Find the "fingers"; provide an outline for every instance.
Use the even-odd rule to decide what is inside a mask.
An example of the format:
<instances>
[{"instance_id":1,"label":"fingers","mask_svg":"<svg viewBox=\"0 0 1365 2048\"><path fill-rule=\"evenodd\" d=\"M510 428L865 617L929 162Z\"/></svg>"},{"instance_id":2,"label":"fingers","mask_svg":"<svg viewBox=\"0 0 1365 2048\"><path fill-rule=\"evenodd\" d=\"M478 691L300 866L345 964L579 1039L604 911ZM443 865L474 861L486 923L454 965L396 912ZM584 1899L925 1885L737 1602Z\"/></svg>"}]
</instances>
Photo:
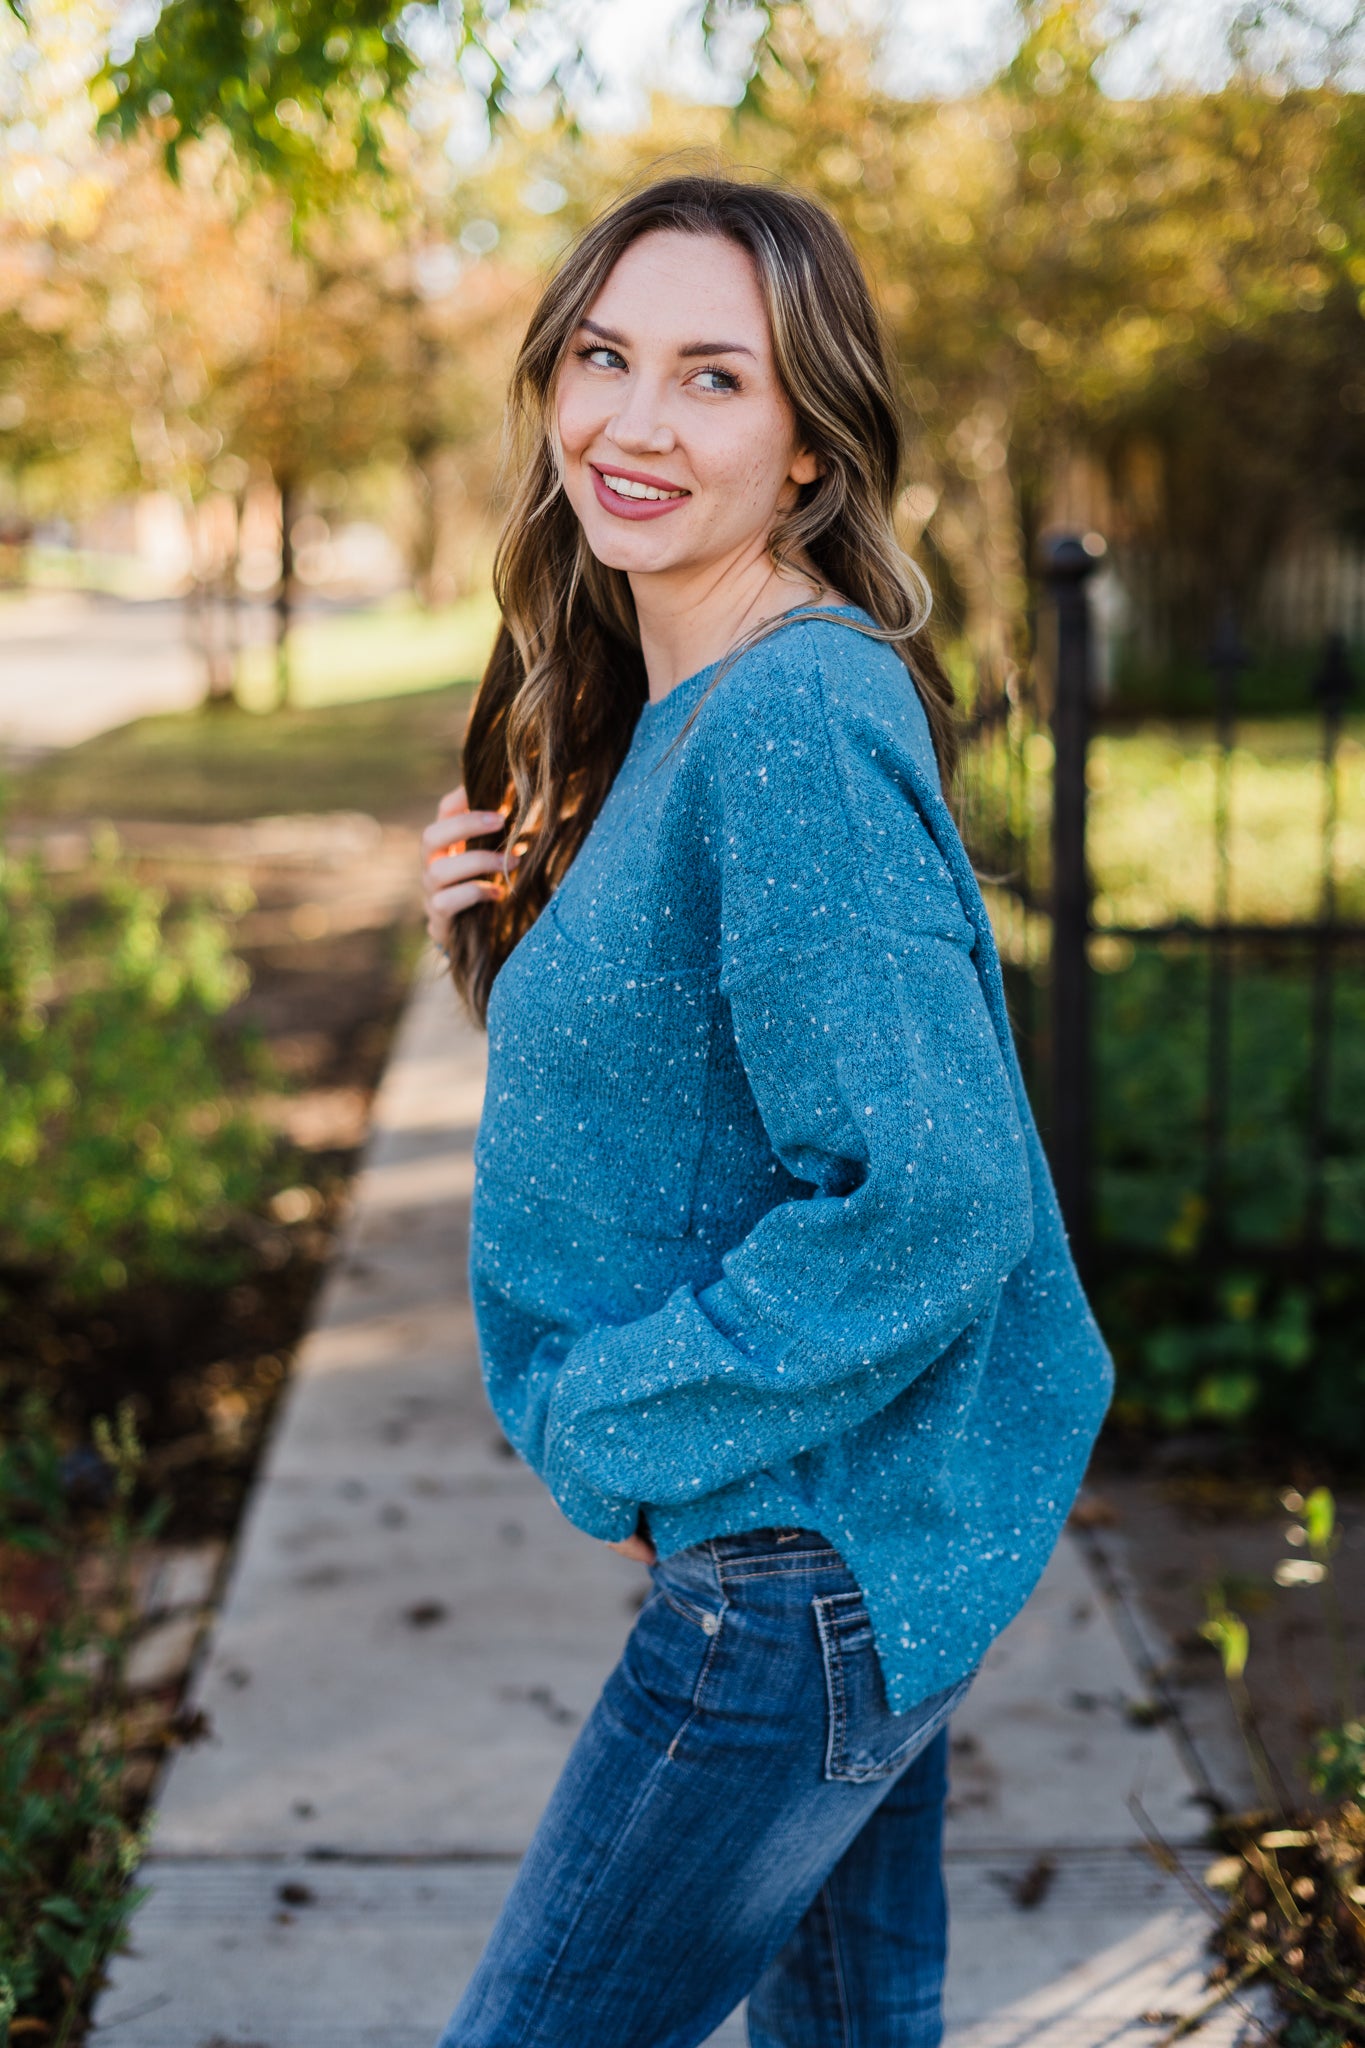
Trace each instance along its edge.
<instances>
[{"instance_id":1,"label":"fingers","mask_svg":"<svg viewBox=\"0 0 1365 2048\"><path fill-rule=\"evenodd\" d=\"M444 947L448 940L450 923L462 912L481 902L502 900L507 885L500 872L495 875L471 878L430 892L427 901L427 929L437 944Z\"/></svg>"},{"instance_id":2,"label":"fingers","mask_svg":"<svg viewBox=\"0 0 1365 2048\"><path fill-rule=\"evenodd\" d=\"M506 824L506 816L500 811L466 811L462 804L449 812L443 808L448 799L442 799L442 816L422 830L421 841L423 852L428 859L452 845L467 839L503 829Z\"/></svg>"},{"instance_id":3,"label":"fingers","mask_svg":"<svg viewBox=\"0 0 1365 2048\"><path fill-rule=\"evenodd\" d=\"M644 1538L634 1534L627 1538L607 1545L629 1559L651 1565L657 1561L654 1547Z\"/></svg>"},{"instance_id":4,"label":"fingers","mask_svg":"<svg viewBox=\"0 0 1365 2048\"><path fill-rule=\"evenodd\" d=\"M506 829L506 810L469 810L463 783L440 798L437 819L422 831L422 885L426 900L428 933L438 948L447 948L453 919L478 903L499 900L505 893L510 872L520 858L522 849L469 848L468 840Z\"/></svg>"},{"instance_id":5,"label":"fingers","mask_svg":"<svg viewBox=\"0 0 1365 2048\"><path fill-rule=\"evenodd\" d=\"M508 814L503 811L468 811L464 785L453 788L440 800L434 821L422 829L422 850L428 859L463 840L476 840L488 831L501 831L508 821Z\"/></svg>"},{"instance_id":6,"label":"fingers","mask_svg":"<svg viewBox=\"0 0 1365 2048\"><path fill-rule=\"evenodd\" d=\"M500 900L504 886L499 879L470 881L439 892L428 902L426 927L429 935L438 946L444 949L448 943L452 924L461 913L482 902Z\"/></svg>"},{"instance_id":7,"label":"fingers","mask_svg":"<svg viewBox=\"0 0 1365 2048\"><path fill-rule=\"evenodd\" d=\"M454 886L482 876L501 877L516 866L520 856L516 848L505 854L492 849L473 849L456 853L448 853L430 858L422 873L422 886L429 903Z\"/></svg>"}]
</instances>

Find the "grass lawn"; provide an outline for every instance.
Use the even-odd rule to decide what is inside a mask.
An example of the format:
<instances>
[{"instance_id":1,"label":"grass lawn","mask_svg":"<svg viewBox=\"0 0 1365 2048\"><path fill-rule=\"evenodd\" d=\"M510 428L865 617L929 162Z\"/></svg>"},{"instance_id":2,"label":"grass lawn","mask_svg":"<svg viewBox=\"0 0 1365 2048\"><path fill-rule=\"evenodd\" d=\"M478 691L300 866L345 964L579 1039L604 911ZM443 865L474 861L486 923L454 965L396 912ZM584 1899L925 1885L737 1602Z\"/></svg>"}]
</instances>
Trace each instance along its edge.
<instances>
[{"instance_id":1,"label":"grass lawn","mask_svg":"<svg viewBox=\"0 0 1365 2048\"><path fill-rule=\"evenodd\" d=\"M1102 730L1093 738L1088 761L1089 801L1088 851L1096 925L1139 925L1211 918L1215 904L1217 752L1208 722L1173 723L1151 720L1129 730ZM1297 717L1242 723L1229 777L1229 845L1232 919L1266 923L1311 921L1320 913L1325 788L1319 720ZM1002 749L976 756L969 781L970 839L986 872L1008 870L1009 856L996 852L1006 811L1025 825L1034 853L1034 885L1045 885L1052 793L1052 742L1040 731L1024 741L1022 778L1014 781ZM1336 844L1337 910L1342 919L1365 920L1365 720L1356 715L1347 724L1338 755ZM1003 950L1019 958L1019 942L1003 931Z\"/></svg>"},{"instance_id":2,"label":"grass lawn","mask_svg":"<svg viewBox=\"0 0 1365 2048\"><path fill-rule=\"evenodd\" d=\"M458 777L462 738L476 679L484 667L497 620L491 595L484 594L431 614L404 600L337 616L303 619L291 637L292 702L287 710L274 711L273 649L252 647L244 656L239 707L147 717L65 750L13 778L5 794L14 821L117 819L228 822L277 813L354 810L403 824L425 816Z\"/></svg>"},{"instance_id":3,"label":"grass lawn","mask_svg":"<svg viewBox=\"0 0 1365 2048\"><path fill-rule=\"evenodd\" d=\"M1098 923L1141 924L1185 916L1203 921L1214 913L1216 750L1207 726L1178 727L1153 721L1130 732L1101 732L1090 753L1091 818L1090 855L1097 886L1096 917ZM1240 729L1229 776L1229 843L1232 917L1247 922L1311 921L1320 911L1324 778L1319 756L1322 729L1317 719L1247 720ZM1346 918L1365 918L1365 722L1356 717L1343 737L1338 758L1336 856L1339 913Z\"/></svg>"},{"instance_id":4,"label":"grass lawn","mask_svg":"<svg viewBox=\"0 0 1365 2048\"><path fill-rule=\"evenodd\" d=\"M241 709L148 717L57 754L14 779L8 792L10 813L16 824L53 819L153 819L216 823L291 812L359 811L400 824L425 818L441 794L458 780L461 746L474 686L463 683L323 708L292 709L265 717Z\"/></svg>"},{"instance_id":5,"label":"grass lawn","mask_svg":"<svg viewBox=\"0 0 1365 2048\"><path fill-rule=\"evenodd\" d=\"M496 633L498 614L491 592L482 592L452 607L426 612L405 596L363 610L300 620L289 642L291 704L298 708L315 708L441 687L455 680L481 675ZM272 646L253 646L243 652L237 693L249 711L271 711L276 703L275 654Z\"/></svg>"}]
</instances>

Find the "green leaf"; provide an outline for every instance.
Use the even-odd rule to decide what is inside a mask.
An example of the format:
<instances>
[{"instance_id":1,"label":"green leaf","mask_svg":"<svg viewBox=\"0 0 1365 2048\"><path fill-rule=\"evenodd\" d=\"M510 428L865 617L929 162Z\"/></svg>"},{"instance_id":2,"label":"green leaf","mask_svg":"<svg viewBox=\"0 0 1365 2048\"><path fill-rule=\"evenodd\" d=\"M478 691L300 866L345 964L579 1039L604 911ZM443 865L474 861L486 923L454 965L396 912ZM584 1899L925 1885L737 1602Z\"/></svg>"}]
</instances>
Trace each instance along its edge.
<instances>
[{"instance_id":1,"label":"green leaf","mask_svg":"<svg viewBox=\"0 0 1365 2048\"><path fill-rule=\"evenodd\" d=\"M72 1927L82 1927L88 1918L88 1910L76 1901L63 1895L53 1895L43 1900L40 1910L42 1915L61 1921Z\"/></svg>"},{"instance_id":2,"label":"green leaf","mask_svg":"<svg viewBox=\"0 0 1365 2048\"><path fill-rule=\"evenodd\" d=\"M1238 1682L1244 1676L1249 1654L1249 1631L1246 1622L1226 1609L1210 1617L1200 1628L1200 1635L1212 1644L1219 1653L1225 1676L1231 1682Z\"/></svg>"},{"instance_id":3,"label":"green leaf","mask_svg":"<svg viewBox=\"0 0 1365 2048\"><path fill-rule=\"evenodd\" d=\"M1335 1527L1335 1503L1333 1493L1326 1487L1318 1487L1306 1498L1302 1514L1303 1524L1311 1552L1321 1561L1325 1561L1330 1551Z\"/></svg>"}]
</instances>

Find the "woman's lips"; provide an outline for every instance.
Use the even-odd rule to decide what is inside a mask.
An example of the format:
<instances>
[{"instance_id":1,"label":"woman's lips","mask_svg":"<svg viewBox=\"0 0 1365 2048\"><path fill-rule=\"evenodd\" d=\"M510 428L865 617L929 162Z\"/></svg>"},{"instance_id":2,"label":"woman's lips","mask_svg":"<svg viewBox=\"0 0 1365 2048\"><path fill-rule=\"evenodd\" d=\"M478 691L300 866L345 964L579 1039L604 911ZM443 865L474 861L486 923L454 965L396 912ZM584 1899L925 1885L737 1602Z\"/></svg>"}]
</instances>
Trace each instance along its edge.
<instances>
[{"instance_id":1,"label":"woman's lips","mask_svg":"<svg viewBox=\"0 0 1365 2048\"><path fill-rule=\"evenodd\" d=\"M689 493L666 499L640 499L627 497L611 489L595 466L590 465L597 501L606 509L616 516L630 520L652 519L672 511L688 501Z\"/></svg>"}]
</instances>

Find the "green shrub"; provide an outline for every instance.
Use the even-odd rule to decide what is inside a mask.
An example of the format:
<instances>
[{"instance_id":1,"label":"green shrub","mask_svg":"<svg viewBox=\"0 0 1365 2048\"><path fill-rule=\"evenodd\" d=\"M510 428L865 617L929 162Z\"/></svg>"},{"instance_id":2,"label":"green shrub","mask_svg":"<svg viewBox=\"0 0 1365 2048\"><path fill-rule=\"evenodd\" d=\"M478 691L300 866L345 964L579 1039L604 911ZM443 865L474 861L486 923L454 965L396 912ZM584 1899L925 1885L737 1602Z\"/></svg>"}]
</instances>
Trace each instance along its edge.
<instances>
[{"instance_id":1,"label":"green shrub","mask_svg":"<svg viewBox=\"0 0 1365 2048\"><path fill-rule=\"evenodd\" d=\"M1206 950L1136 948L1125 967L1095 976L1097 1217L1101 1238L1133 1248L1189 1255L1207 1247L1207 1112L1209 1077L1209 964ZM1309 1154L1312 985L1312 958L1303 949L1274 965L1247 956L1236 959L1231 984L1224 1236L1232 1250L1244 1247L1253 1267L1259 1255L1292 1249L1301 1239L1309 1197ZM1323 1169L1324 1228L1327 1245L1338 1254L1365 1252L1365 974L1344 949L1336 980Z\"/></svg>"},{"instance_id":2,"label":"green shrub","mask_svg":"<svg viewBox=\"0 0 1365 2048\"><path fill-rule=\"evenodd\" d=\"M1221 1233L1214 1230L1208 1201L1209 967L1204 951L1143 947L1121 969L1096 976L1096 1304L1120 1365L1116 1416L1162 1429L1223 1428L1357 1459L1365 1453L1365 1354L1358 1339L1365 1298L1365 989L1358 964L1344 959L1338 975L1322 1174L1324 1243L1308 1242L1312 963L1304 953L1272 963L1249 953L1235 962L1230 998L1229 1099Z\"/></svg>"},{"instance_id":3,"label":"green shrub","mask_svg":"<svg viewBox=\"0 0 1365 2048\"><path fill-rule=\"evenodd\" d=\"M71 1299L90 1299L141 1281L215 1279L226 1272L225 1233L257 1195L271 1140L231 1093L219 1019L244 991L247 971L233 955L223 920L203 905L172 911L165 894L132 877L110 832L94 846L94 878L63 889L34 856L21 860L0 849L0 1268L12 1276L40 1273Z\"/></svg>"},{"instance_id":4,"label":"green shrub","mask_svg":"<svg viewBox=\"0 0 1365 2048\"><path fill-rule=\"evenodd\" d=\"M1103 939L1105 970L1094 975L1094 1261L1090 1291L1119 1365L1115 1420L1159 1432L1216 1429L1358 1462L1365 1452L1365 1033L1365 979L1359 955L1343 948L1336 979L1321 1171L1321 1243L1309 1238L1313 958L1306 947L1285 945L1275 954L1246 945L1235 955L1229 1001L1228 1109L1220 1218L1211 1214L1209 1150L1209 963L1206 948L1185 943L1116 947ZM1046 992L1016 968L1010 975L1015 1016L1027 1021L1045 1007ZM1047 1123L1046 1070L1032 1072Z\"/></svg>"}]
</instances>

